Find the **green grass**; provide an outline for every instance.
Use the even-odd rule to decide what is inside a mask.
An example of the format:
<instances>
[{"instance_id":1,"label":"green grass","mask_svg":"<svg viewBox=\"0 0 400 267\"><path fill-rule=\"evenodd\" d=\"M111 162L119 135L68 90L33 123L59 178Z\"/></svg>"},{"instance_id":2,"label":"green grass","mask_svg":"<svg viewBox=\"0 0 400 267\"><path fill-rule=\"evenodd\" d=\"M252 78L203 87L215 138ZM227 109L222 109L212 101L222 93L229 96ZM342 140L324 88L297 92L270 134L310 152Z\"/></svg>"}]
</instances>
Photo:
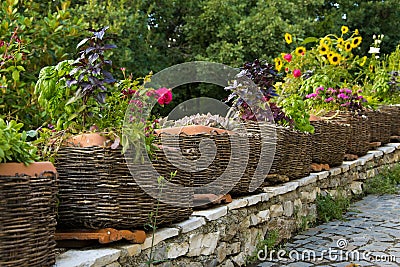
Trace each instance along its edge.
<instances>
[{"instance_id":1,"label":"green grass","mask_svg":"<svg viewBox=\"0 0 400 267\"><path fill-rule=\"evenodd\" d=\"M400 164L397 164L394 168L390 170L389 168L384 169L381 173L370 179L368 179L365 185L365 194L376 194L380 195L385 194L395 194L399 192L399 188L397 186L400 182Z\"/></svg>"},{"instance_id":2,"label":"green grass","mask_svg":"<svg viewBox=\"0 0 400 267\"><path fill-rule=\"evenodd\" d=\"M318 195L316 200L317 212L317 218L319 222L328 222L334 219L342 220L344 219L343 215L348 209L350 205L350 199L344 195L341 191L338 191L337 197L334 197L329 194L323 195Z\"/></svg>"}]
</instances>

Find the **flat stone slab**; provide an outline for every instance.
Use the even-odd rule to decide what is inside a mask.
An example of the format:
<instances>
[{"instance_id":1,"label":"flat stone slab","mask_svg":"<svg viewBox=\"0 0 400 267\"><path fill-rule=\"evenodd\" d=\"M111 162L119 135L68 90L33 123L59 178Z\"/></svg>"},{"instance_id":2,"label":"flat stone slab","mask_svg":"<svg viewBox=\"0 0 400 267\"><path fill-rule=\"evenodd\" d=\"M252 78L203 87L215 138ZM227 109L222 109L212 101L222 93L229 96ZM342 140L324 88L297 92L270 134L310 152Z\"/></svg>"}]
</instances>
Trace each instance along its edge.
<instances>
[{"instance_id":1,"label":"flat stone slab","mask_svg":"<svg viewBox=\"0 0 400 267\"><path fill-rule=\"evenodd\" d=\"M197 211L193 212L192 216L199 216L204 217L209 221L211 221L219 219L221 217L226 215L228 210L227 206L221 206L223 207L219 207L207 210Z\"/></svg>"},{"instance_id":2,"label":"flat stone slab","mask_svg":"<svg viewBox=\"0 0 400 267\"><path fill-rule=\"evenodd\" d=\"M57 257L55 267L101 267L112 263L118 260L121 253L121 251L117 249L112 249L106 248L104 249L78 250L69 250L61 254Z\"/></svg>"}]
</instances>

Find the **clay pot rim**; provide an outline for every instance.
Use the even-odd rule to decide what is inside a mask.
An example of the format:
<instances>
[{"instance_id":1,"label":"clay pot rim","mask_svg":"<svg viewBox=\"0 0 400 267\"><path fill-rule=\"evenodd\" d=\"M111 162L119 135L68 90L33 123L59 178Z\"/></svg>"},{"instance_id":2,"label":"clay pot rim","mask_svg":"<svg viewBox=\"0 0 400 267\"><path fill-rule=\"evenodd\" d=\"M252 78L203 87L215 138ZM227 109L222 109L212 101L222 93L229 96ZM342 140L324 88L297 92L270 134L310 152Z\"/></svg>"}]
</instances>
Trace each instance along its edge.
<instances>
[{"instance_id":1,"label":"clay pot rim","mask_svg":"<svg viewBox=\"0 0 400 267\"><path fill-rule=\"evenodd\" d=\"M3 176L27 175L31 177L39 176L46 172L52 172L56 174L57 173L56 169L53 164L49 161L44 161L42 162L34 162L28 165L23 164L25 163L12 162L0 163L0 177Z\"/></svg>"}]
</instances>

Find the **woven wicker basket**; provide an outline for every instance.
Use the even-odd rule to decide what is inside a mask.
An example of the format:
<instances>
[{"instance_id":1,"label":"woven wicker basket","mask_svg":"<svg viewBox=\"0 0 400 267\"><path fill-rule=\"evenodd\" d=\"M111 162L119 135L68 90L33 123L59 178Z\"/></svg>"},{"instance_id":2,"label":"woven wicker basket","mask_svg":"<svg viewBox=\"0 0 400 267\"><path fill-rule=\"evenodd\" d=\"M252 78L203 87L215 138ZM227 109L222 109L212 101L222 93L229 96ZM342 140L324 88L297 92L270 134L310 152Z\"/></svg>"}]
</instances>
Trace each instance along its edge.
<instances>
[{"instance_id":1,"label":"woven wicker basket","mask_svg":"<svg viewBox=\"0 0 400 267\"><path fill-rule=\"evenodd\" d=\"M92 146L94 147L62 147L58 152L56 163L60 178L59 195L60 201L59 212L59 225L65 227L80 228L84 227L93 229L111 227L118 229L142 229L146 223L150 223L149 216L158 206L157 223L161 225L184 220L192 214L191 202L194 194L183 195L169 192L169 200L178 205L170 205L153 198L140 187L132 176L127 165L125 158L120 149L113 149L106 147ZM169 165L160 163L165 161L162 154L158 154L155 164L158 173L173 183L188 186L192 185L192 177L178 171L176 176L171 180L169 174L177 169ZM156 179L153 172L142 169L138 166L141 178ZM188 207L181 207L180 203L188 203Z\"/></svg>"},{"instance_id":2,"label":"woven wicker basket","mask_svg":"<svg viewBox=\"0 0 400 267\"><path fill-rule=\"evenodd\" d=\"M230 192L234 195L244 195L249 193L250 184L253 179L256 180L262 179L263 181L255 191L256 192L264 186L265 186L265 180L272 167L273 162L273 158L275 154L277 141L276 126L271 124L260 122L256 123L256 122L247 121L242 124L247 132L247 139L249 156L245 170L240 180ZM263 154L264 158L260 159Z\"/></svg>"},{"instance_id":3,"label":"woven wicker basket","mask_svg":"<svg viewBox=\"0 0 400 267\"><path fill-rule=\"evenodd\" d=\"M390 141L391 133L392 129L391 120L391 116L389 113L376 110L370 110L365 113L368 118L370 126L370 142L380 142L383 144L389 143Z\"/></svg>"},{"instance_id":4,"label":"woven wicker basket","mask_svg":"<svg viewBox=\"0 0 400 267\"><path fill-rule=\"evenodd\" d=\"M275 155L269 174L286 176L290 179L295 179L304 177L310 174L311 169L312 157L311 136L310 134L292 130L291 129L278 126L276 129L277 139ZM269 181L266 181L265 186L273 183Z\"/></svg>"},{"instance_id":5,"label":"woven wicker basket","mask_svg":"<svg viewBox=\"0 0 400 267\"><path fill-rule=\"evenodd\" d=\"M260 147L261 138L259 133L260 128L252 124L243 124L247 129L247 134L235 132L212 131L210 127L198 126L205 131L195 132L189 134L180 134L179 138L181 153L192 161L191 172L196 194L216 194L229 193L233 195L243 195L249 193L249 187L256 169L259 162L260 153L261 145ZM215 149L200 149L200 143L208 139L215 145ZM168 138L168 134L164 134L163 146L172 146ZM208 165L205 161L196 163L195 160L201 160L213 159ZM249 154L248 158L244 159L245 155L240 152L248 150ZM216 149L215 154L212 152ZM183 132L186 129L182 128Z\"/></svg>"},{"instance_id":6,"label":"woven wicker basket","mask_svg":"<svg viewBox=\"0 0 400 267\"><path fill-rule=\"evenodd\" d=\"M19 176L0 176L0 266L53 266L55 262L55 248L56 244L55 239L56 219L56 195L57 191L56 176L55 172L45 172L38 176L34 177L25 175Z\"/></svg>"},{"instance_id":7,"label":"woven wicker basket","mask_svg":"<svg viewBox=\"0 0 400 267\"><path fill-rule=\"evenodd\" d=\"M312 161L316 163L329 164L329 166L336 166L341 165L344 159L344 156L347 149L347 145L350 135L350 125L344 124L322 120L315 121L310 121L311 125L314 126L315 131L312 135Z\"/></svg>"},{"instance_id":8,"label":"woven wicker basket","mask_svg":"<svg viewBox=\"0 0 400 267\"><path fill-rule=\"evenodd\" d=\"M366 116L356 115L352 113L342 111L337 113L335 112L327 115L334 117L330 120L337 122L350 125L350 133L349 137L347 141L346 154L352 154L360 156L366 155L369 149L369 142L370 138L368 118Z\"/></svg>"},{"instance_id":9,"label":"woven wicker basket","mask_svg":"<svg viewBox=\"0 0 400 267\"><path fill-rule=\"evenodd\" d=\"M400 106L383 106L379 109L382 111L386 113L390 116L391 131L391 135L394 136L400 136Z\"/></svg>"}]
</instances>

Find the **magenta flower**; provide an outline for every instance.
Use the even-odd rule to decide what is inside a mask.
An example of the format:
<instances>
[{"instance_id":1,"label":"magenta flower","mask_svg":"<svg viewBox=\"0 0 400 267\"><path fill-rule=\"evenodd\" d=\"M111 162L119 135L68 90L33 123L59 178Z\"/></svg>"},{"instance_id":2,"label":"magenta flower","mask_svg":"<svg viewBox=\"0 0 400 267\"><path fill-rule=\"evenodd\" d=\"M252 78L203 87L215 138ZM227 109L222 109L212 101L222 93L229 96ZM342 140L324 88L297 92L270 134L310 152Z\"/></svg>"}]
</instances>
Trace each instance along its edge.
<instances>
[{"instance_id":1,"label":"magenta flower","mask_svg":"<svg viewBox=\"0 0 400 267\"><path fill-rule=\"evenodd\" d=\"M359 99L363 99L363 96L359 95L361 96L356 97Z\"/></svg>"},{"instance_id":2,"label":"magenta flower","mask_svg":"<svg viewBox=\"0 0 400 267\"><path fill-rule=\"evenodd\" d=\"M318 92L322 91L320 92L324 91L324 87L320 86L322 87L318 87L316 90L316 93L320 93Z\"/></svg>"},{"instance_id":3,"label":"magenta flower","mask_svg":"<svg viewBox=\"0 0 400 267\"><path fill-rule=\"evenodd\" d=\"M159 97L158 99L158 103L161 105L169 104L172 100L172 92L168 89L164 87L156 90L156 94L157 93Z\"/></svg>"},{"instance_id":4,"label":"magenta flower","mask_svg":"<svg viewBox=\"0 0 400 267\"><path fill-rule=\"evenodd\" d=\"M332 97L330 97L324 100L326 102L330 102L334 100L334 98Z\"/></svg>"},{"instance_id":5,"label":"magenta flower","mask_svg":"<svg viewBox=\"0 0 400 267\"><path fill-rule=\"evenodd\" d=\"M332 93L336 93L337 91L334 89L330 87L327 89L327 90Z\"/></svg>"},{"instance_id":6,"label":"magenta flower","mask_svg":"<svg viewBox=\"0 0 400 267\"><path fill-rule=\"evenodd\" d=\"M287 62L291 62L292 58L292 55L291 54L287 54L283 57Z\"/></svg>"},{"instance_id":7,"label":"magenta flower","mask_svg":"<svg viewBox=\"0 0 400 267\"><path fill-rule=\"evenodd\" d=\"M301 71L298 69L294 69L293 71L293 75L296 79L297 78L301 76Z\"/></svg>"},{"instance_id":8,"label":"magenta flower","mask_svg":"<svg viewBox=\"0 0 400 267\"><path fill-rule=\"evenodd\" d=\"M1 47L5 44L3 40L0 40L0 47Z\"/></svg>"},{"instance_id":9,"label":"magenta flower","mask_svg":"<svg viewBox=\"0 0 400 267\"><path fill-rule=\"evenodd\" d=\"M346 93L351 94L352 92L352 90L346 88L345 91Z\"/></svg>"},{"instance_id":10,"label":"magenta flower","mask_svg":"<svg viewBox=\"0 0 400 267\"><path fill-rule=\"evenodd\" d=\"M350 104L350 102L346 102L346 103L340 105L343 107L349 106Z\"/></svg>"},{"instance_id":11,"label":"magenta flower","mask_svg":"<svg viewBox=\"0 0 400 267\"><path fill-rule=\"evenodd\" d=\"M313 93L306 95L306 98L315 98L317 95L317 93Z\"/></svg>"},{"instance_id":12,"label":"magenta flower","mask_svg":"<svg viewBox=\"0 0 400 267\"><path fill-rule=\"evenodd\" d=\"M341 93L337 95L338 98L347 99L350 97L346 95L347 94Z\"/></svg>"},{"instance_id":13,"label":"magenta flower","mask_svg":"<svg viewBox=\"0 0 400 267\"><path fill-rule=\"evenodd\" d=\"M363 91L364 90L361 89L357 90L357 93L362 93Z\"/></svg>"}]
</instances>

